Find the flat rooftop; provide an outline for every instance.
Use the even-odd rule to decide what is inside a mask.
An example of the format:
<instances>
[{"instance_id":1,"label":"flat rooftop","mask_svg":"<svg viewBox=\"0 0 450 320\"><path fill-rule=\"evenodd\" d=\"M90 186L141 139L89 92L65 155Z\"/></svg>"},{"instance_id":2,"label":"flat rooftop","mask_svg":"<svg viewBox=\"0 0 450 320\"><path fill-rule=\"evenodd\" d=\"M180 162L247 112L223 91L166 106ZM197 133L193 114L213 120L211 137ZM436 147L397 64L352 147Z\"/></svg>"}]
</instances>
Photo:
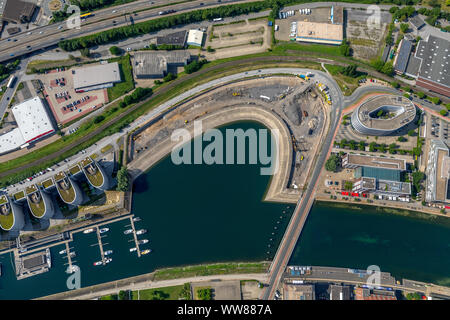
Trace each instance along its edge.
<instances>
[{"instance_id":1,"label":"flat rooftop","mask_svg":"<svg viewBox=\"0 0 450 320\"><path fill-rule=\"evenodd\" d=\"M133 66L134 72L137 77L141 76L152 75L161 75L167 72L168 66L170 64L187 64L191 57L190 52L183 50L175 50L171 51L143 51L135 53L133 59L134 61Z\"/></svg>"},{"instance_id":2,"label":"flat rooftop","mask_svg":"<svg viewBox=\"0 0 450 320\"><path fill-rule=\"evenodd\" d=\"M385 157L368 156L364 155L348 154L348 164L362 166L379 168L395 170L402 170L400 171L406 170L406 161L402 159L384 158Z\"/></svg>"},{"instance_id":3,"label":"flat rooftop","mask_svg":"<svg viewBox=\"0 0 450 320\"><path fill-rule=\"evenodd\" d=\"M19 148L27 143L28 143L43 137L55 131L51 120L40 98L34 97L12 107L11 110L17 123L17 127L10 131L0 135L0 154L9 152Z\"/></svg>"},{"instance_id":4,"label":"flat rooftop","mask_svg":"<svg viewBox=\"0 0 450 320\"><path fill-rule=\"evenodd\" d=\"M156 45L160 45L164 44L171 45L177 45L184 46L186 42L187 30L182 30L184 31L180 31L168 34L164 36L160 36L156 37Z\"/></svg>"},{"instance_id":5,"label":"flat rooftop","mask_svg":"<svg viewBox=\"0 0 450 320\"><path fill-rule=\"evenodd\" d=\"M404 39L402 39L400 45L395 61L395 65L394 66L396 71L402 73L406 71L410 55L413 45L411 41Z\"/></svg>"},{"instance_id":6,"label":"flat rooftop","mask_svg":"<svg viewBox=\"0 0 450 320\"><path fill-rule=\"evenodd\" d=\"M315 300L315 289L314 285L310 284L284 284L283 289L283 299L286 300Z\"/></svg>"},{"instance_id":7,"label":"flat rooftop","mask_svg":"<svg viewBox=\"0 0 450 320\"><path fill-rule=\"evenodd\" d=\"M414 104L408 99L404 97L395 95L381 95L370 98L364 102L355 110L361 123L366 127L371 128L391 131L400 128L414 120L416 113ZM393 113L394 117L384 118L376 118L373 113L382 108L389 110L389 114Z\"/></svg>"},{"instance_id":8,"label":"flat rooftop","mask_svg":"<svg viewBox=\"0 0 450 320\"><path fill-rule=\"evenodd\" d=\"M54 131L53 126L45 107L39 97L34 97L15 106L11 109L20 131L25 141L26 142L30 142Z\"/></svg>"},{"instance_id":9,"label":"flat rooftop","mask_svg":"<svg viewBox=\"0 0 450 320\"><path fill-rule=\"evenodd\" d=\"M121 81L120 71L119 66L118 62L102 64L92 66L77 68L72 70L73 74L73 78L74 86L75 90L85 88L91 87L108 83L113 83Z\"/></svg>"},{"instance_id":10,"label":"flat rooftop","mask_svg":"<svg viewBox=\"0 0 450 320\"><path fill-rule=\"evenodd\" d=\"M18 0L7 0L3 13L1 17L3 20L10 21L18 23L22 23L22 20L27 21L31 18L36 8L37 8L35 4L29 2Z\"/></svg>"},{"instance_id":11,"label":"flat rooftop","mask_svg":"<svg viewBox=\"0 0 450 320\"><path fill-rule=\"evenodd\" d=\"M450 53L450 41L430 35L427 40L420 40L418 44L415 56L422 60L419 72L420 76L425 79L450 88L450 71L449 67Z\"/></svg>"},{"instance_id":12,"label":"flat rooftop","mask_svg":"<svg viewBox=\"0 0 450 320\"><path fill-rule=\"evenodd\" d=\"M449 173L448 170L449 169L446 163L445 159L448 158L448 151L440 149L438 149L437 157L436 178L436 184L435 193L436 191L435 200L445 202L447 199L447 177Z\"/></svg>"},{"instance_id":13,"label":"flat rooftop","mask_svg":"<svg viewBox=\"0 0 450 320\"><path fill-rule=\"evenodd\" d=\"M315 42L322 43L331 43L340 44L343 39L343 24L335 24L319 22L299 21L297 23L297 33L296 40L299 41Z\"/></svg>"}]
</instances>

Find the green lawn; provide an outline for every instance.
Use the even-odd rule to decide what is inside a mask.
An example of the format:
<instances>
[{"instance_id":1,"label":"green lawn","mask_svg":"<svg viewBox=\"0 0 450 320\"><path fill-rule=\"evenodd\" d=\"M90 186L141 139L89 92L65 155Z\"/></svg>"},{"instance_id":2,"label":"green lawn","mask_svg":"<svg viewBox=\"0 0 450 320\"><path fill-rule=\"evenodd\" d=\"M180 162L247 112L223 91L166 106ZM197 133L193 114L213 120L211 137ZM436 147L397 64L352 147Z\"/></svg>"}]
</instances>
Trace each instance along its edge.
<instances>
[{"instance_id":1,"label":"green lawn","mask_svg":"<svg viewBox=\"0 0 450 320\"><path fill-rule=\"evenodd\" d=\"M158 288L153 289L139 290L139 296L137 291L132 291L132 299L135 300L142 300L154 300L156 296L159 297L163 300L178 300L181 296L183 289L183 284L178 286L174 286Z\"/></svg>"},{"instance_id":2,"label":"green lawn","mask_svg":"<svg viewBox=\"0 0 450 320\"><path fill-rule=\"evenodd\" d=\"M261 273L266 272L269 266L269 263L262 262L260 263L222 263L206 265L201 265L182 267L169 268L161 270L157 270L155 273L155 280L160 280L182 278L200 276L215 275L226 274L249 273Z\"/></svg>"},{"instance_id":3,"label":"green lawn","mask_svg":"<svg viewBox=\"0 0 450 320\"><path fill-rule=\"evenodd\" d=\"M121 96L129 92L134 89L134 82L132 74L132 69L130 60L130 56L128 54L122 57L110 59L109 62L118 62L119 64L120 71L122 82L114 84L113 87L107 89L109 101L112 101Z\"/></svg>"},{"instance_id":4,"label":"green lawn","mask_svg":"<svg viewBox=\"0 0 450 320\"><path fill-rule=\"evenodd\" d=\"M45 205L43 200L41 198L41 201L37 204L33 203L32 201L28 201L31 210L34 216L38 217L39 219L45 212Z\"/></svg>"},{"instance_id":5,"label":"green lawn","mask_svg":"<svg viewBox=\"0 0 450 320\"><path fill-rule=\"evenodd\" d=\"M0 224L2 227L2 228L7 230L11 228L13 226L14 222L14 219L12 211L11 213L5 216L6 215L0 215Z\"/></svg>"},{"instance_id":6,"label":"green lawn","mask_svg":"<svg viewBox=\"0 0 450 320\"><path fill-rule=\"evenodd\" d=\"M355 77L346 76L341 73L342 69L342 67L337 65L325 64L325 68L329 71L338 84L344 95L348 96L352 94L355 89L359 86L358 80L366 77L367 75L368 74L362 73L358 73L359 75Z\"/></svg>"},{"instance_id":7,"label":"green lawn","mask_svg":"<svg viewBox=\"0 0 450 320\"><path fill-rule=\"evenodd\" d=\"M281 54L292 53L296 51L303 52L313 52L335 56L343 56L340 51L339 46L335 45L329 45L311 44L291 42L280 42L274 46L272 52L277 54Z\"/></svg>"}]
</instances>

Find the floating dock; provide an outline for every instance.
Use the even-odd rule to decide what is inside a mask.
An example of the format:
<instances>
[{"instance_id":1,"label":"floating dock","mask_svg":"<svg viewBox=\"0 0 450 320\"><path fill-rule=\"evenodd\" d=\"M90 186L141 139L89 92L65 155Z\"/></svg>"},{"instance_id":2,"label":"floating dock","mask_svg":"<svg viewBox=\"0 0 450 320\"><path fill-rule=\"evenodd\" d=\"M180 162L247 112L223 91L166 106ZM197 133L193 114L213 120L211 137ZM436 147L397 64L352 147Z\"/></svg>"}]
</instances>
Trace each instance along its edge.
<instances>
[{"instance_id":1,"label":"floating dock","mask_svg":"<svg viewBox=\"0 0 450 320\"><path fill-rule=\"evenodd\" d=\"M139 242L137 237L136 230L133 219L133 216L130 216L130 220L132 229L133 231L133 235L135 243L137 250L137 254L139 258L141 255L140 249L139 246Z\"/></svg>"},{"instance_id":2,"label":"floating dock","mask_svg":"<svg viewBox=\"0 0 450 320\"><path fill-rule=\"evenodd\" d=\"M24 256L20 256L18 252L14 250L14 257L16 273L16 276L18 280L24 279L35 275L47 272L51 267L51 260L50 249L48 248L44 251L37 252L29 255Z\"/></svg>"}]
</instances>

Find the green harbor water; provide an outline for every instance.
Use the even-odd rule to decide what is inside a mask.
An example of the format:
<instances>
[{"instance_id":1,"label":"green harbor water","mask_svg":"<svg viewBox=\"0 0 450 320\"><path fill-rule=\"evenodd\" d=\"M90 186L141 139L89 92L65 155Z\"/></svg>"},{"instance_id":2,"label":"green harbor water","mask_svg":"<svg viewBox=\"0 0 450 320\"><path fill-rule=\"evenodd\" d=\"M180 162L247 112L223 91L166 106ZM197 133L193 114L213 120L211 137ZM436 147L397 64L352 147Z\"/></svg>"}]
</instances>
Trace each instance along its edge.
<instances>
[{"instance_id":1,"label":"green harbor water","mask_svg":"<svg viewBox=\"0 0 450 320\"><path fill-rule=\"evenodd\" d=\"M81 286L84 287L150 272L163 267L231 261L261 261L272 258L292 213L293 205L261 202L271 178L260 175L260 165L175 165L168 156L135 182L132 212L143 219L135 224L138 229L148 229L147 233L138 237L150 241L141 248L151 248L153 252L140 258L128 249L135 246L131 235L124 235L123 231L129 228L129 220L108 224L109 230L103 239L105 250L113 250L112 262L105 266L93 266L93 262L100 260L100 254L95 233L87 234L76 233L71 246L76 253L75 264L81 268ZM361 210L316 204L310 214L301 238L291 259L291 264L340 266L355 268L365 268L371 264L378 264L383 271L391 272L395 275L418 280L448 283L450 266L450 230L449 219L426 219L379 212L372 208ZM17 280L11 263L13 258L8 254L0 256L3 274L0 278L0 299L28 299L60 292L67 290L66 259L57 253L65 247L59 246L51 249L52 257L52 267L49 272L22 280ZM261 129L262 125L252 122L242 122L229 125L223 128Z\"/></svg>"}]
</instances>

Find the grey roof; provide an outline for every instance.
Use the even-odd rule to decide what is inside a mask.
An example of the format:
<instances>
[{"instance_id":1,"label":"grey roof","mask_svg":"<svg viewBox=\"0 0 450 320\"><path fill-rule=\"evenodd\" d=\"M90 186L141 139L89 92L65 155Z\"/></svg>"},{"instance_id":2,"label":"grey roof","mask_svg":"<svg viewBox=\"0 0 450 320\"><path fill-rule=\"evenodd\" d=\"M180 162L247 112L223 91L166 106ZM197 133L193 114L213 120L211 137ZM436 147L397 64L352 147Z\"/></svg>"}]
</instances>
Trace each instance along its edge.
<instances>
[{"instance_id":1,"label":"grey roof","mask_svg":"<svg viewBox=\"0 0 450 320\"><path fill-rule=\"evenodd\" d=\"M330 296L330 300L350 300L350 287L348 286L344 286L331 284L329 288Z\"/></svg>"},{"instance_id":2,"label":"grey roof","mask_svg":"<svg viewBox=\"0 0 450 320\"><path fill-rule=\"evenodd\" d=\"M419 73L420 64L421 60L415 57L415 54L411 52L410 55L406 70L405 71L406 74L413 77L417 77L418 71Z\"/></svg>"},{"instance_id":3,"label":"grey roof","mask_svg":"<svg viewBox=\"0 0 450 320\"><path fill-rule=\"evenodd\" d=\"M168 34L164 36L158 36L156 39L156 45L160 45L164 44L171 45L177 45L184 46L186 41L187 33L186 29L182 31L180 31L173 33Z\"/></svg>"},{"instance_id":4,"label":"grey roof","mask_svg":"<svg viewBox=\"0 0 450 320\"><path fill-rule=\"evenodd\" d=\"M404 73L406 69L408 62L409 56L411 52L412 48L412 42L408 40L404 39L403 38L400 45L400 49L398 53L395 65L395 70L399 72Z\"/></svg>"},{"instance_id":5,"label":"grey roof","mask_svg":"<svg viewBox=\"0 0 450 320\"><path fill-rule=\"evenodd\" d=\"M7 0L2 16L3 20L17 22L15 23L20 23L22 18L28 22L31 18L36 8L36 5L32 3L18 0Z\"/></svg>"},{"instance_id":6,"label":"grey roof","mask_svg":"<svg viewBox=\"0 0 450 320\"><path fill-rule=\"evenodd\" d=\"M120 72L118 62L102 64L86 67L77 68L72 71L73 73L74 88L77 89L90 87L102 84L110 83L119 82L121 81Z\"/></svg>"},{"instance_id":7,"label":"grey roof","mask_svg":"<svg viewBox=\"0 0 450 320\"><path fill-rule=\"evenodd\" d=\"M146 51L136 52L134 55L134 62L133 66L136 76L163 75L167 70L169 64L187 64L190 59L190 52L183 50L175 50L171 51Z\"/></svg>"},{"instance_id":8,"label":"grey roof","mask_svg":"<svg viewBox=\"0 0 450 320\"><path fill-rule=\"evenodd\" d=\"M409 19L409 20L413 26L417 29L419 29L426 24L425 23L418 15L416 15Z\"/></svg>"},{"instance_id":9,"label":"grey roof","mask_svg":"<svg viewBox=\"0 0 450 320\"><path fill-rule=\"evenodd\" d=\"M386 62L388 58L391 48L391 46L390 45L386 45L383 51L382 58L383 62Z\"/></svg>"},{"instance_id":10,"label":"grey roof","mask_svg":"<svg viewBox=\"0 0 450 320\"><path fill-rule=\"evenodd\" d=\"M430 35L427 40L420 40L416 52L415 57L422 59L422 60L419 72L419 76L425 79L445 86L450 87L449 65L450 55L450 41Z\"/></svg>"}]
</instances>

